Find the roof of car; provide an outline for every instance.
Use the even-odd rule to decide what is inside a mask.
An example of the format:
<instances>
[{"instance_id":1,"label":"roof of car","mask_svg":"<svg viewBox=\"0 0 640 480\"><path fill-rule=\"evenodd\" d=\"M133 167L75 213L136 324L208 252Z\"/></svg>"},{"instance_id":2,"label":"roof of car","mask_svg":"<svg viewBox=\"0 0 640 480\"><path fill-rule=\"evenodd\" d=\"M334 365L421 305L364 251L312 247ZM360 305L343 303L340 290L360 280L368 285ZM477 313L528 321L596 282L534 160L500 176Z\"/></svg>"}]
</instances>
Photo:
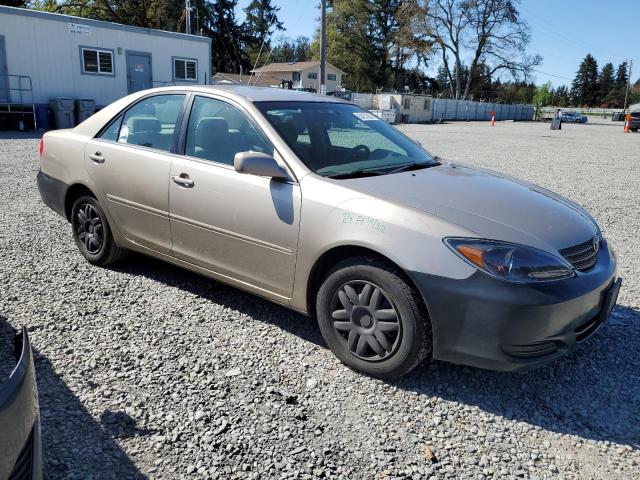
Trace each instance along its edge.
<instances>
[{"instance_id":1,"label":"roof of car","mask_svg":"<svg viewBox=\"0 0 640 480\"><path fill-rule=\"evenodd\" d=\"M252 102L273 101L326 102L349 103L344 100L332 96L322 95L301 91L269 87L259 87L239 85L195 85L191 86L184 86L166 87L157 90L186 90L206 92L220 92L225 94L244 98Z\"/></svg>"}]
</instances>

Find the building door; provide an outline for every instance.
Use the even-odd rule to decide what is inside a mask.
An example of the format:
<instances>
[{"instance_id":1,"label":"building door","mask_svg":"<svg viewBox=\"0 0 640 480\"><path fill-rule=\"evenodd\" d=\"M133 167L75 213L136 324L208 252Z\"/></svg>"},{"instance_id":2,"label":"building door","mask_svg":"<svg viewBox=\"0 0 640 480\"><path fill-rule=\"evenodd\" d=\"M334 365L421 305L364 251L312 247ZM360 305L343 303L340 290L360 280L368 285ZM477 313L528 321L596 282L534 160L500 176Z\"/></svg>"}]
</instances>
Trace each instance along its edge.
<instances>
[{"instance_id":1,"label":"building door","mask_svg":"<svg viewBox=\"0 0 640 480\"><path fill-rule=\"evenodd\" d=\"M7 61L5 45L5 37L0 34L0 102L10 102L9 87L9 82Z\"/></svg>"},{"instance_id":2,"label":"building door","mask_svg":"<svg viewBox=\"0 0 640 480\"><path fill-rule=\"evenodd\" d=\"M151 65L151 53L135 52L126 52L127 75L128 87L128 93L133 93L142 90L152 88L153 84Z\"/></svg>"}]
</instances>

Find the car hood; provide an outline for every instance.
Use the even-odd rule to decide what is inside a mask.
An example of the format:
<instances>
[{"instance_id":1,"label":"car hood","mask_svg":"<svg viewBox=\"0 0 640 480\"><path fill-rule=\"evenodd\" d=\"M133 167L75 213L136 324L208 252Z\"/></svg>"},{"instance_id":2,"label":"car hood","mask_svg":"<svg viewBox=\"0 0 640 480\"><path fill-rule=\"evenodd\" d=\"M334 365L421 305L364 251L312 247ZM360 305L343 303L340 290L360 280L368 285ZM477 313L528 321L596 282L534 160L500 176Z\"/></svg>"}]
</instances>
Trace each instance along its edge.
<instances>
[{"instance_id":1,"label":"car hood","mask_svg":"<svg viewBox=\"0 0 640 480\"><path fill-rule=\"evenodd\" d=\"M434 215L476 233L480 237L513 242L548 250L557 250L581 243L593 237L596 232L595 223L583 208L560 196L540 187L494 172L457 164L445 163L436 167L387 175L359 178L346 181L352 189L396 204L415 209Z\"/></svg>"}]
</instances>

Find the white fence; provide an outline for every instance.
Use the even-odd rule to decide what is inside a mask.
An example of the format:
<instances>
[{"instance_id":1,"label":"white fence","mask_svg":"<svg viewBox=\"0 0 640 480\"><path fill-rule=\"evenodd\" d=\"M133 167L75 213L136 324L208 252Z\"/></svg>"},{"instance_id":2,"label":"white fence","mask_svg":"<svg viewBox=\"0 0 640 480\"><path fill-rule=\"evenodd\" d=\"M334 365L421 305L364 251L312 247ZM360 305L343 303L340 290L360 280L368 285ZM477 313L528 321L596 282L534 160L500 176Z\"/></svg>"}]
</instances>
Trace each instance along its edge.
<instances>
[{"instance_id":1,"label":"white fence","mask_svg":"<svg viewBox=\"0 0 640 480\"><path fill-rule=\"evenodd\" d=\"M533 105L517 104L504 104L446 99L439 99L424 95L389 93L372 94L360 93L352 93L350 100L366 110L385 111L394 110L396 114L395 122L408 123L454 121L471 121L478 120L483 121L491 119L491 112L495 112L496 121L505 120L524 121L533 120L534 110Z\"/></svg>"}]
</instances>

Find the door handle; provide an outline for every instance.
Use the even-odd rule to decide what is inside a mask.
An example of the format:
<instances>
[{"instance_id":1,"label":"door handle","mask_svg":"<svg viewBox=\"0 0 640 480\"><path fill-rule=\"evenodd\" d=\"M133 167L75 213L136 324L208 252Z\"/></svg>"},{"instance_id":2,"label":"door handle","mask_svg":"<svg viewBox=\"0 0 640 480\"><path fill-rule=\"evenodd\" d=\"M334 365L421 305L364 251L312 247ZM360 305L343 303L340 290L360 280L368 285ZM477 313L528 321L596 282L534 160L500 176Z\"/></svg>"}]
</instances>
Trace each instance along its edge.
<instances>
[{"instance_id":1,"label":"door handle","mask_svg":"<svg viewBox=\"0 0 640 480\"><path fill-rule=\"evenodd\" d=\"M183 173L178 176L173 176L171 177L173 182L185 188L192 188L194 185L194 181L190 179L189 178L187 174Z\"/></svg>"},{"instance_id":2,"label":"door handle","mask_svg":"<svg viewBox=\"0 0 640 480\"><path fill-rule=\"evenodd\" d=\"M105 162L105 157L102 156L101 152L95 152L94 154L90 154L89 157L92 161L98 164L101 164Z\"/></svg>"}]
</instances>

